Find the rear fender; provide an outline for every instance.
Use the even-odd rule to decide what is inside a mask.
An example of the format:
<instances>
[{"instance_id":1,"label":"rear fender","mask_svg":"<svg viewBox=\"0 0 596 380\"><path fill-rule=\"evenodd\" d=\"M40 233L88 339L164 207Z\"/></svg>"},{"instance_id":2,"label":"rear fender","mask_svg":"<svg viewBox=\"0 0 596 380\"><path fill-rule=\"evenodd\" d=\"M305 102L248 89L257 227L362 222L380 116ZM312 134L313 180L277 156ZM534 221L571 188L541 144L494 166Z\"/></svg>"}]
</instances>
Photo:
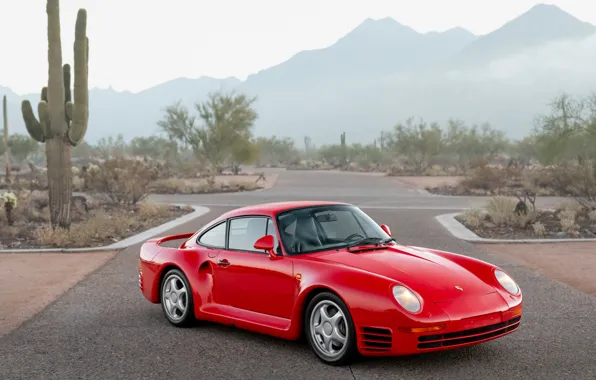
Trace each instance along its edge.
<instances>
[{"instance_id":1,"label":"rear fender","mask_svg":"<svg viewBox=\"0 0 596 380\"><path fill-rule=\"evenodd\" d=\"M142 246L140 251L139 267L141 278L142 290L146 298L153 303L159 303L159 290L162 276L171 268L176 268L181 270L187 277L193 288L194 272L198 269L201 255L200 251L194 247L184 248L184 244L180 247L167 247L160 245L170 241L185 239L190 237L195 233L188 233L149 239Z\"/></svg>"}]
</instances>

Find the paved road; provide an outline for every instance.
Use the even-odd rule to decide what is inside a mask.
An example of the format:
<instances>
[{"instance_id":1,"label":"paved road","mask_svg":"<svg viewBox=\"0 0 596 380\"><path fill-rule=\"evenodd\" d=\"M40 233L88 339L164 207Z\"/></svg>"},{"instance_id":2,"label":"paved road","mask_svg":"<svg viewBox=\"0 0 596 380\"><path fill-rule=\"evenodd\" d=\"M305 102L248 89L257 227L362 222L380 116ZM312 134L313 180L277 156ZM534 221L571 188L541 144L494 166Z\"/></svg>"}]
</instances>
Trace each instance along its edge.
<instances>
[{"instance_id":1,"label":"paved road","mask_svg":"<svg viewBox=\"0 0 596 380\"><path fill-rule=\"evenodd\" d=\"M276 169L268 169L268 173L278 173L278 179L274 188L263 191L254 191L242 193L232 193L224 194L175 196L176 200L183 203L195 203L200 201L203 205L240 206L268 202L284 201L290 199L338 200L355 204L363 208L373 209L378 208L445 210L456 210L475 207L484 207L490 197L466 196L442 196L429 194L422 190L405 188L397 181L386 177L379 173L355 173L332 171L288 171ZM540 197L536 203L538 207L546 207L560 202L563 198L553 197ZM170 195L154 195L149 199L160 202L169 202L174 198Z\"/></svg>"},{"instance_id":2,"label":"paved road","mask_svg":"<svg viewBox=\"0 0 596 380\"><path fill-rule=\"evenodd\" d=\"M185 330L173 328L166 321L159 306L148 304L137 289L137 264L138 246L123 251L107 264L88 277L35 317L0 341L0 380L21 379L215 379L439 379L443 380L478 379L596 379L596 358L594 346L596 339L596 299L476 249L473 245L453 239L444 229L433 220L433 216L444 211L435 209L371 209L365 210L379 222L388 224L402 243L424 245L460 252L501 265L517 279L525 293L525 311L521 330L503 339L470 348L406 358L364 359L348 367L339 368L326 366L315 359L305 343L284 341L218 325L204 324ZM338 173L331 177L313 173L281 173L276 188L262 192L233 195L185 198L186 202L220 204L228 202L242 204L289 199L339 199L363 205L379 205L383 203L414 206L424 204L439 205L430 197L400 188L386 179ZM209 214L178 229L174 232L194 231L210 219L234 207L212 206ZM454 202L443 207L458 207Z\"/></svg>"}]
</instances>

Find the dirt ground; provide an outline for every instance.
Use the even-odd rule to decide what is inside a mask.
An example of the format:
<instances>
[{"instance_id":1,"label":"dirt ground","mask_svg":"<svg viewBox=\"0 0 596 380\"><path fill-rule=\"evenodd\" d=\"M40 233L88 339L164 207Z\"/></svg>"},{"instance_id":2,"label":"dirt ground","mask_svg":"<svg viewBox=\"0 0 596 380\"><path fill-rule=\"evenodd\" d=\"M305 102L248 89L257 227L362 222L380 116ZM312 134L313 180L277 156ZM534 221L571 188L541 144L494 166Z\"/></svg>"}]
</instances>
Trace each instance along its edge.
<instances>
[{"instance_id":1,"label":"dirt ground","mask_svg":"<svg viewBox=\"0 0 596 380\"><path fill-rule=\"evenodd\" d=\"M394 177L388 177L398 182L403 186L410 188L420 189L424 189L427 187L436 187L446 185L455 185L465 178L461 176L398 176Z\"/></svg>"},{"instance_id":2,"label":"dirt ground","mask_svg":"<svg viewBox=\"0 0 596 380\"><path fill-rule=\"evenodd\" d=\"M570 242L572 243L534 244L476 244L490 252L502 255L530 268L588 294L596 297L596 242Z\"/></svg>"},{"instance_id":3,"label":"dirt ground","mask_svg":"<svg viewBox=\"0 0 596 380\"><path fill-rule=\"evenodd\" d=\"M106 262L115 255L118 251L106 251L102 252L78 253L38 253L16 254L4 253L0 254L0 306L0 337L7 334L40 311L90 273Z\"/></svg>"}]
</instances>

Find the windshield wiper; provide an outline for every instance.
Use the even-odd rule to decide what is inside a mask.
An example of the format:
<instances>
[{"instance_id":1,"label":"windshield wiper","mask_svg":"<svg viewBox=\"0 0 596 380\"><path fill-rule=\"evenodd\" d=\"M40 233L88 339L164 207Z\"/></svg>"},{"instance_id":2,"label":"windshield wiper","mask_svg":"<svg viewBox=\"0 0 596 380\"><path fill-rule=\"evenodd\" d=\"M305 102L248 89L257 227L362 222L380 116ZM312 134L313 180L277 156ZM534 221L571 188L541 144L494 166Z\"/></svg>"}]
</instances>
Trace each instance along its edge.
<instances>
[{"instance_id":1,"label":"windshield wiper","mask_svg":"<svg viewBox=\"0 0 596 380\"><path fill-rule=\"evenodd\" d=\"M347 249L352 248L357 246L372 245L377 247L378 246L388 244L392 242L392 241L396 241L395 239L391 237L386 239L375 237L367 237L358 240L346 246Z\"/></svg>"}]
</instances>

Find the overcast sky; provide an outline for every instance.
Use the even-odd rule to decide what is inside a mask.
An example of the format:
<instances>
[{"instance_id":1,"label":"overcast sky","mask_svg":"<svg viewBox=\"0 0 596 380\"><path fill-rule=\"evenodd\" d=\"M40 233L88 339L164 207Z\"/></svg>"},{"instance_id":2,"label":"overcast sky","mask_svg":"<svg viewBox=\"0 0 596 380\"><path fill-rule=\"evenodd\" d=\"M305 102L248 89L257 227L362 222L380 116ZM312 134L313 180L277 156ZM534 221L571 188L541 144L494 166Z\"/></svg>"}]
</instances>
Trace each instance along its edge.
<instances>
[{"instance_id":1,"label":"overcast sky","mask_svg":"<svg viewBox=\"0 0 596 380\"><path fill-rule=\"evenodd\" d=\"M75 19L78 8L83 7L88 10L88 35L90 39L90 86L121 90L138 91L177 77L199 77L203 75L218 77L235 76L243 80L248 75L284 61L299 51L327 47L369 17L374 19L390 17L421 32L442 31L459 26L478 34L487 34L541 1L519 0L214 0L61 0L63 59L71 64ZM47 80L47 23L44 0L0 0L0 84L20 94L39 91ZM557 5L581 20L596 24L596 0L560 0L541 2Z\"/></svg>"}]
</instances>

